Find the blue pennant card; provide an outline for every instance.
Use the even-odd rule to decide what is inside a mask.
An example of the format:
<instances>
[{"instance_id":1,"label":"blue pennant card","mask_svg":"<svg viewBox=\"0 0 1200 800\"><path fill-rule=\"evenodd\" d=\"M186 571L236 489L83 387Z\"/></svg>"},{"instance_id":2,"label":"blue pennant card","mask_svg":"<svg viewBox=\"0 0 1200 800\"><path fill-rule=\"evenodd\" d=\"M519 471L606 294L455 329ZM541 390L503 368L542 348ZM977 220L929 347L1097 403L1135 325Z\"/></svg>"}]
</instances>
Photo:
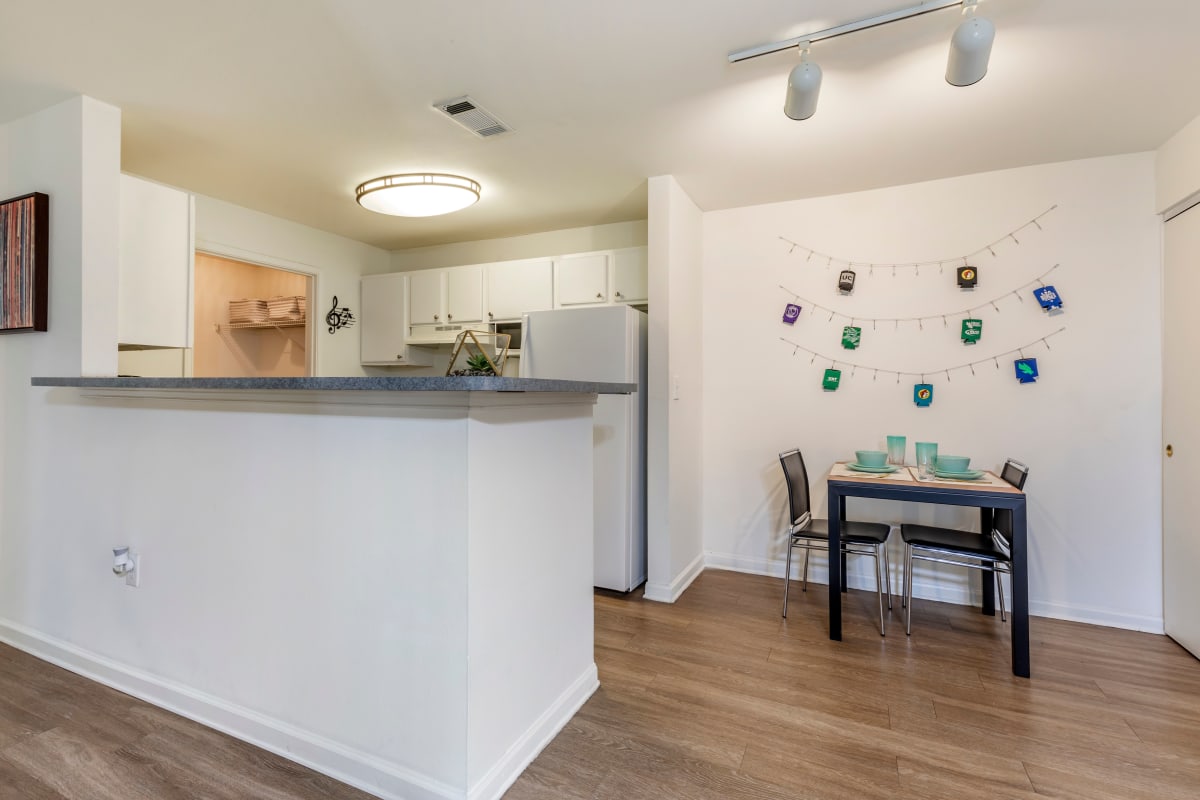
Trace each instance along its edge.
<instances>
[{"instance_id":1,"label":"blue pennant card","mask_svg":"<svg viewBox=\"0 0 1200 800\"><path fill-rule=\"evenodd\" d=\"M802 308L800 305L790 303L786 305L782 320L785 324L793 325L800 315Z\"/></svg>"},{"instance_id":2,"label":"blue pennant card","mask_svg":"<svg viewBox=\"0 0 1200 800\"><path fill-rule=\"evenodd\" d=\"M1061 297L1054 286L1050 285L1044 285L1034 291L1034 295L1043 310L1048 311L1063 308L1063 302Z\"/></svg>"},{"instance_id":3,"label":"blue pennant card","mask_svg":"<svg viewBox=\"0 0 1200 800\"><path fill-rule=\"evenodd\" d=\"M1023 358L1015 360L1014 364L1017 379L1023 384L1035 382L1039 374L1036 358Z\"/></svg>"},{"instance_id":4,"label":"blue pennant card","mask_svg":"<svg viewBox=\"0 0 1200 800\"><path fill-rule=\"evenodd\" d=\"M922 383L914 385L914 401L917 407L927 407L931 406L933 399L933 385L926 383Z\"/></svg>"}]
</instances>

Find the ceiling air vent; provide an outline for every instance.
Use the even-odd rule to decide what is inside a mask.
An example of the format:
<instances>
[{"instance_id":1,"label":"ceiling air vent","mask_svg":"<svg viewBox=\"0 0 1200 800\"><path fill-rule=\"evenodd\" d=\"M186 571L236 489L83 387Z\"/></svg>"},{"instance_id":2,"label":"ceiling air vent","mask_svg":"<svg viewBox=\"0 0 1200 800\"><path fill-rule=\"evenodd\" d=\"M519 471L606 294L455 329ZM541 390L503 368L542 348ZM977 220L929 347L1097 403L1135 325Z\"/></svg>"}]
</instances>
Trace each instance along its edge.
<instances>
[{"instance_id":1,"label":"ceiling air vent","mask_svg":"<svg viewBox=\"0 0 1200 800\"><path fill-rule=\"evenodd\" d=\"M480 137L488 137L509 132L511 129L487 111L481 108L469 97L465 96L433 104L434 108L445 114L453 121Z\"/></svg>"}]
</instances>

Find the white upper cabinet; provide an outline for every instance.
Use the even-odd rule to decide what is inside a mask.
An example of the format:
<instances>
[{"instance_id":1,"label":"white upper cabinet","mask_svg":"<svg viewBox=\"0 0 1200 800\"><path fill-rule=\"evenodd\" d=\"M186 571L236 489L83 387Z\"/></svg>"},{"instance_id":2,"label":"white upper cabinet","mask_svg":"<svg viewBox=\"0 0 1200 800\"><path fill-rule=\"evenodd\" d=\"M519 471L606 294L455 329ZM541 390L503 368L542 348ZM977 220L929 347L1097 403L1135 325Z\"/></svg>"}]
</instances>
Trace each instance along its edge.
<instances>
[{"instance_id":1,"label":"white upper cabinet","mask_svg":"<svg viewBox=\"0 0 1200 800\"><path fill-rule=\"evenodd\" d=\"M611 256L607 253L567 256L554 260L556 306L596 305L609 303L609 267Z\"/></svg>"},{"instance_id":2,"label":"white upper cabinet","mask_svg":"<svg viewBox=\"0 0 1200 800\"><path fill-rule=\"evenodd\" d=\"M517 320L523 313L553 308L553 261L549 259L496 263L487 266L487 321Z\"/></svg>"},{"instance_id":3,"label":"white upper cabinet","mask_svg":"<svg viewBox=\"0 0 1200 800\"><path fill-rule=\"evenodd\" d=\"M408 310L410 325L441 325L452 323L479 322L483 317L483 265L441 269L421 270L410 273Z\"/></svg>"},{"instance_id":4,"label":"white upper cabinet","mask_svg":"<svg viewBox=\"0 0 1200 800\"><path fill-rule=\"evenodd\" d=\"M425 366L431 363L431 357L429 353L405 345L407 327L404 312L406 276L403 272L385 275L365 276L360 280L360 361L365 364L408 366Z\"/></svg>"},{"instance_id":5,"label":"white upper cabinet","mask_svg":"<svg viewBox=\"0 0 1200 800\"><path fill-rule=\"evenodd\" d=\"M445 271L438 269L422 270L409 273L408 315L410 324L436 324L445 322L445 311L443 306Z\"/></svg>"},{"instance_id":6,"label":"white upper cabinet","mask_svg":"<svg viewBox=\"0 0 1200 800\"><path fill-rule=\"evenodd\" d=\"M191 347L192 266L194 249L193 200L188 193L126 175L120 175L119 240L118 340L120 344L178 348Z\"/></svg>"},{"instance_id":7,"label":"white upper cabinet","mask_svg":"<svg viewBox=\"0 0 1200 800\"><path fill-rule=\"evenodd\" d=\"M612 299L614 303L646 303L648 298L648 276L647 247L635 247L615 251L613 258L613 288Z\"/></svg>"},{"instance_id":8,"label":"white upper cabinet","mask_svg":"<svg viewBox=\"0 0 1200 800\"><path fill-rule=\"evenodd\" d=\"M483 319L483 273L484 269L482 265L447 268L446 321L453 323L478 322Z\"/></svg>"}]
</instances>

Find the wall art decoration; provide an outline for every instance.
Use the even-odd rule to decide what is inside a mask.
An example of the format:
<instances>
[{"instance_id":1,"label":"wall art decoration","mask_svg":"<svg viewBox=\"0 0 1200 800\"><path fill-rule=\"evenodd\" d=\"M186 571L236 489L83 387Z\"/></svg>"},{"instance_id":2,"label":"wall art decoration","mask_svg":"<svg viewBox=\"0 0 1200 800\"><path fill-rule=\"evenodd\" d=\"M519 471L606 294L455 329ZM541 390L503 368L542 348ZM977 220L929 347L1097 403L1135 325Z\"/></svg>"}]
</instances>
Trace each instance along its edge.
<instances>
[{"instance_id":1,"label":"wall art decoration","mask_svg":"<svg viewBox=\"0 0 1200 800\"><path fill-rule=\"evenodd\" d=\"M782 319L783 322L790 325L794 325L800 314L802 309L801 305L790 303L785 306L785 308Z\"/></svg>"},{"instance_id":2,"label":"wall art decoration","mask_svg":"<svg viewBox=\"0 0 1200 800\"><path fill-rule=\"evenodd\" d=\"M919 383L914 385L914 402L917 407L930 407L933 401L933 385L926 383Z\"/></svg>"},{"instance_id":3,"label":"wall art decoration","mask_svg":"<svg viewBox=\"0 0 1200 800\"><path fill-rule=\"evenodd\" d=\"M1049 339L1068 330L1065 326L1033 340L1024 346L956 365L920 371L901 370L864 364L850 363L840 358L836 359L783 337L779 339L793 348L793 356L802 351L811 354L810 364L815 363L818 358L829 363L850 368L852 377L860 370L873 373L872 379L877 380L880 374L895 376L897 384L905 376L916 378L922 383L926 383L926 376L944 375L949 382L952 373L967 369L972 375L976 375L976 367L991 363L999 371L1001 358L1006 358L1011 355L1017 355L1022 359L1026 358L1024 352L1039 343L1049 350Z\"/></svg>"},{"instance_id":4,"label":"wall art decoration","mask_svg":"<svg viewBox=\"0 0 1200 800\"><path fill-rule=\"evenodd\" d=\"M972 319L968 318L963 320L961 324L961 338L964 344L972 345L978 343L981 338L983 326L983 321L979 319Z\"/></svg>"},{"instance_id":5,"label":"wall art decoration","mask_svg":"<svg viewBox=\"0 0 1200 800\"><path fill-rule=\"evenodd\" d=\"M924 330L924 322L940 320L948 327L948 319L954 317L975 317L977 313L990 308L998 314L1001 310L999 302L1007 299L1011 296L1024 303L1021 292L1031 286L1054 289L1043 284L1043 279L1059 268L1060 264L1055 264L1039 276L1012 289L996 295L993 299L962 309L940 313L909 317L876 317L851 316L801 296L782 285L778 287L790 296L793 303L805 303L813 311L828 313L830 322L837 318L845 319L852 324L856 322L871 323L872 329L876 329L880 323L892 323L897 330L902 323L911 323Z\"/></svg>"},{"instance_id":6,"label":"wall art decoration","mask_svg":"<svg viewBox=\"0 0 1200 800\"><path fill-rule=\"evenodd\" d=\"M822 386L825 391L836 391L840 385L841 375L841 370L830 368L824 371Z\"/></svg>"},{"instance_id":7,"label":"wall art decoration","mask_svg":"<svg viewBox=\"0 0 1200 800\"><path fill-rule=\"evenodd\" d=\"M856 274L853 270L845 269L840 272L838 282L838 289L843 294L849 294L853 292L856 278Z\"/></svg>"},{"instance_id":8,"label":"wall art decoration","mask_svg":"<svg viewBox=\"0 0 1200 800\"><path fill-rule=\"evenodd\" d=\"M1036 382L1039 375L1037 362L1037 358L1021 358L1014 361L1016 376L1019 382L1023 384Z\"/></svg>"},{"instance_id":9,"label":"wall art decoration","mask_svg":"<svg viewBox=\"0 0 1200 800\"><path fill-rule=\"evenodd\" d=\"M938 259L914 262L898 263L854 261L820 252L782 236L777 237L790 246L789 255L800 249L804 253L806 263L816 259L818 263L823 261L826 267L837 266L868 268L868 276L873 276L875 268L891 269L893 276L898 269L912 268L918 275L921 267L937 267L941 273L946 265L954 265L960 262L964 267L970 261L986 253L997 258L996 248L1010 243L1015 246L1021 245L1016 235L1030 227L1036 227L1039 231L1044 230L1040 221L1057 208L1056 204L1037 216L994 241L972 252L961 255Z\"/></svg>"},{"instance_id":10,"label":"wall art decoration","mask_svg":"<svg viewBox=\"0 0 1200 800\"><path fill-rule=\"evenodd\" d=\"M857 349L861 340L861 328L852 326L844 326L842 336L842 345L844 349Z\"/></svg>"},{"instance_id":11,"label":"wall art decoration","mask_svg":"<svg viewBox=\"0 0 1200 800\"><path fill-rule=\"evenodd\" d=\"M978 280L978 269L973 266L964 265L957 268L956 272L957 278L957 284L959 288L972 289L976 287Z\"/></svg>"},{"instance_id":12,"label":"wall art decoration","mask_svg":"<svg viewBox=\"0 0 1200 800\"><path fill-rule=\"evenodd\" d=\"M1063 303L1061 296L1057 291L1055 287L1051 285L1043 285L1034 291L1034 295L1037 300L1044 311L1051 312L1062 309Z\"/></svg>"},{"instance_id":13,"label":"wall art decoration","mask_svg":"<svg viewBox=\"0 0 1200 800\"><path fill-rule=\"evenodd\" d=\"M48 255L49 197L42 193L32 193L0 202L0 333L43 332L48 330Z\"/></svg>"},{"instance_id":14,"label":"wall art decoration","mask_svg":"<svg viewBox=\"0 0 1200 800\"><path fill-rule=\"evenodd\" d=\"M333 296L331 309L326 315L325 320L328 327L328 332L332 334L339 330L352 326L356 321L349 307L338 307L338 296Z\"/></svg>"}]
</instances>

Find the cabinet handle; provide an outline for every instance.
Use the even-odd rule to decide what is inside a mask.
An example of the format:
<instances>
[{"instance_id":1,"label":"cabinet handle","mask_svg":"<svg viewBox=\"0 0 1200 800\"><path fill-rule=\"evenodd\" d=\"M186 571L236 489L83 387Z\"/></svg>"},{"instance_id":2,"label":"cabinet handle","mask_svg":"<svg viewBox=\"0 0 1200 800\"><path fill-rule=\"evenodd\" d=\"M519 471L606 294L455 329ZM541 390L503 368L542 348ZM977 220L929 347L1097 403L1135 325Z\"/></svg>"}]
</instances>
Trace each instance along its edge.
<instances>
[{"instance_id":1,"label":"cabinet handle","mask_svg":"<svg viewBox=\"0 0 1200 800\"><path fill-rule=\"evenodd\" d=\"M1173 457L1173 447L1170 443L1166 447L1166 453L1167 457Z\"/></svg>"},{"instance_id":2,"label":"cabinet handle","mask_svg":"<svg viewBox=\"0 0 1200 800\"><path fill-rule=\"evenodd\" d=\"M493 312L488 311L488 317L491 318L493 318L494 317Z\"/></svg>"},{"instance_id":3,"label":"cabinet handle","mask_svg":"<svg viewBox=\"0 0 1200 800\"><path fill-rule=\"evenodd\" d=\"M623 298L623 294L620 292L616 292L615 294L616 298Z\"/></svg>"},{"instance_id":4,"label":"cabinet handle","mask_svg":"<svg viewBox=\"0 0 1200 800\"><path fill-rule=\"evenodd\" d=\"M439 314L435 314L434 313L433 318L436 322L440 318Z\"/></svg>"},{"instance_id":5,"label":"cabinet handle","mask_svg":"<svg viewBox=\"0 0 1200 800\"><path fill-rule=\"evenodd\" d=\"M603 297L602 293L597 293L596 296L597 299L602 299Z\"/></svg>"},{"instance_id":6,"label":"cabinet handle","mask_svg":"<svg viewBox=\"0 0 1200 800\"><path fill-rule=\"evenodd\" d=\"M397 354L396 357L396 359L401 360L403 360L404 356L401 354Z\"/></svg>"},{"instance_id":7,"label":"cabinet handle","mask_svg":"<svg viewBox=\"0 0 1200 800\"><path fill-rule=\"evenodd\" d=\"M449 314L448 312L447 317L448 321L452 321L452 314Z\"/></svg>"}]
</instances>

